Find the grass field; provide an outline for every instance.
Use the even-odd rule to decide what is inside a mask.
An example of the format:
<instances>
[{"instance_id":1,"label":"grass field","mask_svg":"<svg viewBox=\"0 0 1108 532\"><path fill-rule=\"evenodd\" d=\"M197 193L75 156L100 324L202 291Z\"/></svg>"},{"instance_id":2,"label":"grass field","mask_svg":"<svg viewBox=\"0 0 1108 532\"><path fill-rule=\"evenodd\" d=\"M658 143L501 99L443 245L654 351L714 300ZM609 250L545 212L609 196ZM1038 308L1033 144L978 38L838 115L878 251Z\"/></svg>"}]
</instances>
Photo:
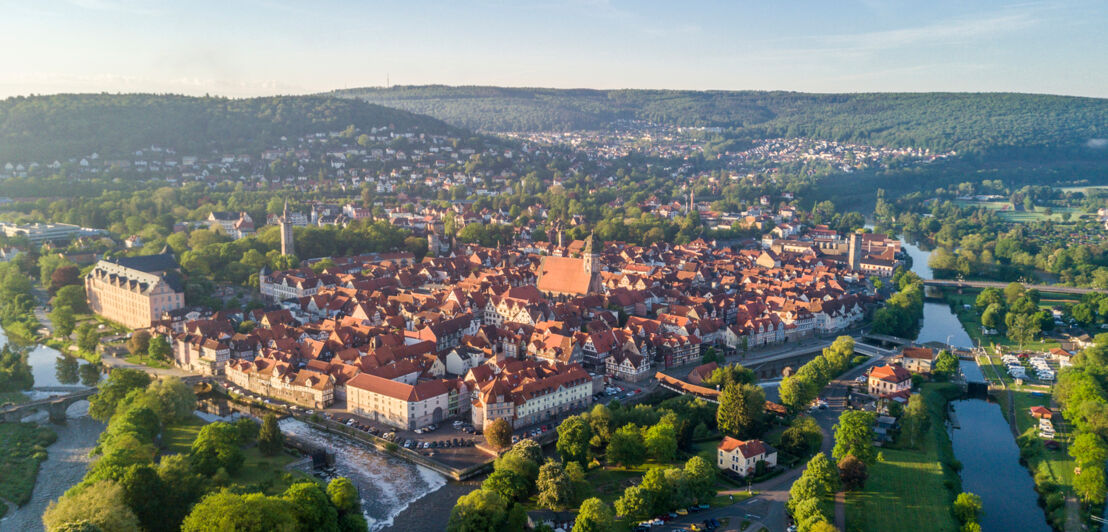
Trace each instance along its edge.
<instances>
[{"instance_id":1,"label":"grass field","mask_svg":"<svg viewBox=\"0 0 1108 532\"><path fill-rule=\"evenodd\" d=\"M10 392L0 392L0 405L11 403L12 404L20 404L30 401L29 397L23 393L18 391L14 391Z\"/></svg>"},{"instance_id":2,"label":"grass field","mask_svg":"<svg viewBox=\"0 0 1108 532\"><path fill-rule=\"evenodd\" d=\"M965 290L963 294L958 294L952 290L943 290L944 301L955 304L955 314L974 343L985 346L995 344L1013 349L1019 349L1018 343L1011 340L1004 334L994 335L986 335L982 333L980 318L975 308L965 309L964 304L973 306L980 290ZM1058 342L1046 339L1023 345L1025 349L1044 351L1061 346ZM1069 301L1076 301L1080 298L1071 299L1052 295L1050 299L1044 298L1040 300L1039 309L1050 309L1055 305Z\"/></svg>"},{"instance_id":3,"label":"grass field","mask_svg":"<svg viewBox=\"0 0 1108 532\"><path fill-rule=\"evenodd\" d=\"M861 532L899 530L958 530L949 514L948 493L943 484L942 467L933 453L888 449L883 452L885 460L871 466L864 491L847 493L847 530Z\"/></svg>"},{"instance_id":4,"label":"grass field","mask_svg":"<svg viewBox=\"0 0 1108 532\"><path fill-rule=\"evenodd\" d=\"M137 356L133 355L129 355L125 357L126 361L142 365L153 368L166 369L173 367L169 363L163 360L152 358L146 355Z\"/></svg>"},{"instance_id":5,"label":"grass field","mask_svg":"<svg viewBox=\"0 0 1108 532\"><path fill-rule=\"evenodd\" d=\"M206 423L198 417L193 416L187 422L173 425L165 428L163 432L162 445L165 453L170 454L185 454L189 453L193 442L196 438L200 430Z\"/></svg>"},{"instance_id":6,"label":"grass field","mask_svg":"<svg viewBox=\"0 0 1108 532\"><path fill-rule=\"evenodd\" d=\"M956 474L944 470L942 463L943 457L952 458L952 452L941 421L942 409L946 401L937 385L925 385L925 395L932 413L931 428L922 449L913 450L885 448L880 450L885 459L870 466L868 479L862 491L848 492L846 502L847 532L873 532L897 530L957 531L958 527L950 511L952 495L945 481L956 481Z\"/></svg>"},{"instance_id":7,"label":"grass field","mask_svg":"<svg viewBox=\"0 0 1108 532\"><path fill-rule=\"evenodd\" d=\"M26 504L30 499L41 462L47 459L46 447L56 440L56 434L48 428L29 423L0 423L0 499L12 502L18 505ZM7 506L0 503L0 517L6 512Z\"/></svg>"},{"instance_id":8,"label":"grass field","mask_svg":"<svg viewBox=\"0 0 1108 532\"><path fill-rule=\"evenodd\" d=\"M1015 419L1018 432L1023 433L1029 428L1038 426L1038 419L1033 418L1030 414L1029 409L1034 406L1043 406L1049 408L1051 400L1049 392L1042 396L1033 395L1031 390L1013 390L1012 394L1016 419Z\"/></svg>"},{"instance_id":9,"label":"grass field","mask_svg":"<svg viewBox=\"0 0 1108 532\"><path fill-rule=\"evenodd\" d=\"M231 477L232 482L243 487L248 491L261 491L270 495L279 494L295 481L304 478L313 478L299 472L285 470L286 466L299 458L286 452L272 457L262 455L254 445L243 449L245 459L241 470ZM162 443L165 453L173 453L188 454L199 432L206 422L193 416L188 422L167 427L164 431Z\"/></svg>"},{"instance_id":10,"label":"grass field","mask_svg":"<svg viewBox=\"0 0 1108 532\"><path fill-rule=\"evenodd\" d=\"M1071 213L1071 220L1084 212L1082 209L1066 207L1051 207L1051 215L1046 214L1047 207L1038 206L1032 211L1014 210L1010 202L1002 201L987 201L983 202L973 201L961 201L954 201L959 207L984 208L996 211L1002 219L1012 222L1023 223L1048 220L1063 221L1062 213Z\"/></svg>"}]
</instances>

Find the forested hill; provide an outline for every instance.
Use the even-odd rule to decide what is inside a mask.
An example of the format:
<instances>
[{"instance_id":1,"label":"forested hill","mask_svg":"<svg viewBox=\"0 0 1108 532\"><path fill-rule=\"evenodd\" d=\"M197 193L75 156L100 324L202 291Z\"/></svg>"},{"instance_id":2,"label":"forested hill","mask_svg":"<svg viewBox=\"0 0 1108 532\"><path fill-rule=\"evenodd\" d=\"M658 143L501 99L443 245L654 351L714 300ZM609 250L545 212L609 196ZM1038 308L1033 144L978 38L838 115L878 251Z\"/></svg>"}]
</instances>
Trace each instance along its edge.
<instances>
[{"instance_id":1,"label":"forested hill","mask_svg":"<svg viewBox=\"0 0 1108 532\"><path fill-rule=\"evenodd\" d=\"M331 93L433 116L458 126L485 131L552 131L605 129L618 119L637 119L682 126L718 126L735 130L730 133L749 137L798 136L884 145L929 147L933 149L974 151L1003 146L1039 146L1080 149L1092 139L1108 137L1108 99L1002 93L904 93L812 94L791 92L614 90L423 86L351 89Z\"/></svg>"},{"instance_id":2,"label":"forested hill","mask_svg":"<svg viewBox=\"0 0 1108 532\"><path fill-rule=\"evenodd\" d=\"M94 152L104 156L118 156L154 145L177 150L181 155L244 150L261 150L271 145L281 137L342 130L352 125L362 129L392 125L402 131L459 134L463 132L437 119L351 99L315 96L298 96L239 99L143 94L65 94L46 96L16 97L0 100L0 161L41 161L84 156Z\"/></svg>"}]
</instances>

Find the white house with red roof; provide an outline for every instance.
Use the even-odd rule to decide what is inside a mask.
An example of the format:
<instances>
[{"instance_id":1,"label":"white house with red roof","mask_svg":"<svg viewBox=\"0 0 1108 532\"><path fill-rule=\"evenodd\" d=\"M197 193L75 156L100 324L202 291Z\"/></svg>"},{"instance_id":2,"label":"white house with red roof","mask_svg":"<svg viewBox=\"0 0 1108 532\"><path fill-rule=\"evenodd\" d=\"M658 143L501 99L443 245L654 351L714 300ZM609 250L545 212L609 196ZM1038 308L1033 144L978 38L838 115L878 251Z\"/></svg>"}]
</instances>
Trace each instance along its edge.
<instances>
[{"instance_id":1,"label":"white house with red roof","mask_svg":"<svg viewBox=\"0 0 1108 532\"><path fill-rule=\"evenodd\" d=\"M727 470L743 477L753 474L759 461L765 461L767 469L777 465L777 451L761 440L753 439L744 441L729 437L724 437L717 449L717 466L722 470Z\"/></svg>"},{"instance_id":2,"label":"white house with red roof","mask_svg":"<svg viewBox=\"0 0 1108 532\"><path fill-rule=\"evenodd\" d=\"M911 379L911 372L899 365L885 365L872 368L868 378L868 390L870 395L886 398L898 395L907 396L910 392L912 384Z\"/></svg>"}]
</instances>

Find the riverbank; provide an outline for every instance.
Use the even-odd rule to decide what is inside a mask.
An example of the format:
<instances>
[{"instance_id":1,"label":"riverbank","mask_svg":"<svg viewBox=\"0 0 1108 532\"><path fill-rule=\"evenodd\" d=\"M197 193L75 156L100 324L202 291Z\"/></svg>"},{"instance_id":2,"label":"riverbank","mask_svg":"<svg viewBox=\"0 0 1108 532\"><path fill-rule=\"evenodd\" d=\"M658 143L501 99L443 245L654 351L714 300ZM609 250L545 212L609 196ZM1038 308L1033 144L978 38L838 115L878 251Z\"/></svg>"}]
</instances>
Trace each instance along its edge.
<instances>
[{"instance_id":1,"label":"riverbank","mask_svg":"<svg viewBox=\"0 0 1108 532\"><path fill-rule=\"evenodd\" d=\"M55 500L84 477L91 461L90 453L96 445L97 439L106 426L87 415L87 402L83 405L71 407L67 421L64 425L51 425L50 429L56 433L57 440L46 449L47 459L40 464L29 500L25 505L13 509L0 523L0 530L43 530L42 515L49 503Z\"/></svg>"},{"instance_id":2,"label":"riverbank","mask_svg":"<svg viewBox=\"0 0 1108 532\"><path fill-rule=\"evenodd\" d=\"M975 307L976 299L982 290L976 289L963 289L960 294L958 290L947 288L939 289L940 299L951 308L953 314L957 317L963 328L971 338L975 345L984 346L995 344L1010 350L1016 350L1020 348L1019 343L1008 338L1005 334L987 335L983 333L979 315ZM1024 345L1024 348L1044 352L1060 346L1060 342L1043 337L1042 341ZM1058 304L1073 300L1074 299L1054 297L1049 298L1043 297L1038 304L1039 309L1048 311Z\"/></svg>"},{"instance_id":3,"label":"riverbank","mask_svg":"<svg viewBox=\"0 0 1108 532\"><path fill-rule=\"evenodd\" d=\"M879 449L881 459L869 467L869 476L863 490L846 492L846 509L847 531L870 532L893 530L920 530L956 532L959 528L950 511L954 498L961 490L961 481L958 475L961 466L954 456L951 442L945 430L947 403L958 396L962 393L956 385L947 383L930 383L923 385L921 392L927 407L930 426L920 448L891 447Z\"/></svg>"},{"instance_id":4,"label":"riverbank","mask_svg":"<svg viewBox=\"0 0 1108 532\"><path fill-rule=\"evenodd\" d=\"M40 466L48 457L47 447L57 441L57 434L49 428L30 423L0 423L0 499L22 507L30 501ZM6 514L8 506L4 505L0 510L0 517Z\"/></svg>"}]
</instances>

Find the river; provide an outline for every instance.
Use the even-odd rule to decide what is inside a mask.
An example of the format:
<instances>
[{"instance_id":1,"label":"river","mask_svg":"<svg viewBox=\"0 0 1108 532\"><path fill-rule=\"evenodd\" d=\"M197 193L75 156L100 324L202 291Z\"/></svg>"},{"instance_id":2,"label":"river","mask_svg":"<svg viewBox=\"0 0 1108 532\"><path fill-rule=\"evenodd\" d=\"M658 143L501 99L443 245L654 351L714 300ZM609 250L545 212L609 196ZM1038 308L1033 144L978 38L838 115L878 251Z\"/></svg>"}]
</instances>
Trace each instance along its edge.
<instances>
[{"instance_id":1,"label":"river","mask_svg":"<svg viewBox=\"0 0 1108 532\"><path fill-rule=\"evenodd\" d=\"M89 452L95 447L97 440L106 425L88 417L88 401L81 401L72 405L67 411L66 424L49 424L58 436L57 440L47 448L48 458L41 464L30 502L6 515L0 522L0 530L24 531L42 530L41 516L49 503L55 500L84 477L90 461ZM25 393L33 399L43 398L66 393L65 389L82 389L97 382L99 378L98 370L85 361L62 355L58 351L46 346L36 345L29 351L28 360L35 382L33 389ZM26 420L47 423L45 412L31 417ZM0 345L6 344L8 340L0 328Z\"/></svg>"},{"instance_id":2,"label":"river","mask_svg":"<svg viewBox=\"0 0 1108 532\"><path fill-rule=\"evenodd\" d=\"M980 519L981 529L987 532L1028 531L1050 531L1043 510L1037 504L1037 496L1031 474L1019 462L1019 450L998 404L978 398L968 398L951 402L961 428L950 430L954 453L963 466L961 473L963 491L975 493L982 498L984 512ZM963 348L973 348L973 342L947 304L936 302L925 302L923 322L918 342L938 341ZM930 253L904 241L904 248L913 260L912 271L924 279L933 279L933 273L926 263ZM959 363L967 381L985 382L977 362L964 360Z\"/></svg>"},{"instance_id":3,"label":"river","mask_svg":"<svg viewBox=\"0 0 1108 532\"><path fill-rule=\"evenodd\" d=\"M281 431L327 447L336 454L336 473L351 479L359 489L370 531L379 531L392 525L394 519L413 502L443 488L447 483L446 478L432 470L412 464L358 444L311 428L295 420L287 419L281 422ZM0 521L0 530L42 530L41 515L49 503L55 500L84 477L90 462L89 455L105 425L88 416L88 402L83 400L69 407L66 424L50 424L59 437L48 449L48 459L42 462L30 503L12 511ZM97 382L100 376L95 367L80 359L63 355L53 348L36 344L28 353L28 361L35 379L34 389L24 392L34 400L84 388ZM46 414L41 412L25 420L46 423ZM200 413L206 421L214 421L222 418ZM0 346L8 341L0 328Z\"/></svg>"},{"instance_id":4,"label":"river","mask_svg":"<svg viewBox=\"0 0 1108 532\"><path fill-rule=\"evenodd\" d=\"M438 490L448 484L445 477L429 469L380 452L345 438L316 430L295 419L287 418L279 421L282 432L323 447L335 453L335 474L349 478L358 488L362 499L363 511L372 532L391 526L396 516L415 501Z\"/></svg>"}]
</instances>

